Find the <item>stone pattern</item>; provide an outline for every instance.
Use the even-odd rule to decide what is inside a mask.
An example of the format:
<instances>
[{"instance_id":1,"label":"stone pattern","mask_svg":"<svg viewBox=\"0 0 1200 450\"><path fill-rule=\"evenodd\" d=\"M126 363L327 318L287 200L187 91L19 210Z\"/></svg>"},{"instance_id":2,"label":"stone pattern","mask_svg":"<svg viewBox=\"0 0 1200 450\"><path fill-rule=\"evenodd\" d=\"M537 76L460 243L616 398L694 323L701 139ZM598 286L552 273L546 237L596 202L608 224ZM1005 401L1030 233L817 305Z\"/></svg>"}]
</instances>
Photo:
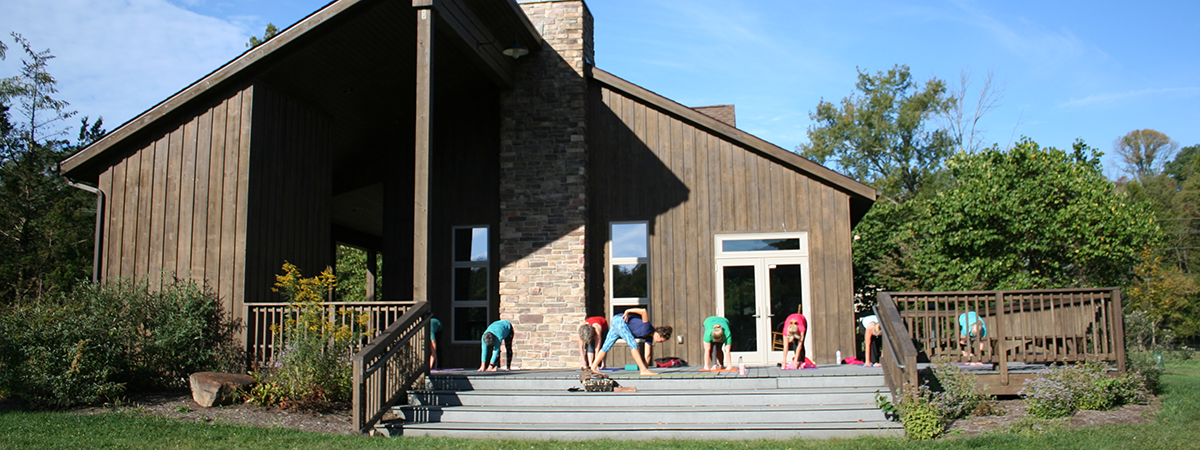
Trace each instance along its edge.
<instances>
[{"instance_id":1,"label":"stone pattern","mask_svg":"<svg viewBox=\"0 0 1200 450\"><path fill-rule=\"evenodd\" d=\"M585 317L585 247L587 160L587 83L584 77L585 59L592 61L592 17L582 1L521 2L521 6L547 45L517 62L514 88L501 96L500 255L500 316L514 325L514 366L525 368L564 368L580 364L572 336Z\"/></svg>"}]
</instances>

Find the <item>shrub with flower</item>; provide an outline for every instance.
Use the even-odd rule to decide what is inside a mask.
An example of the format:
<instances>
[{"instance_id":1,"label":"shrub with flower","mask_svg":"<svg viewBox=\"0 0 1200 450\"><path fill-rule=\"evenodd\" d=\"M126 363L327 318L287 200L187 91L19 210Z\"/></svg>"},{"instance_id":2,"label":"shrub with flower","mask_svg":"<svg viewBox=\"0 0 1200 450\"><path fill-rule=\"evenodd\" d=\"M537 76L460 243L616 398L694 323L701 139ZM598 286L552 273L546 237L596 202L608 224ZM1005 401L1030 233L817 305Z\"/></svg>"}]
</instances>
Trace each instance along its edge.
<instances>
[{"instance_id":1,"label":"shrub with flower","mask_svg":"<svg viewBox=\"0 0 1200 450\"><path fill-rule=\"evenodd\" d=\"M329 269L314 277L304 279L296 266L286 262L283 266L284 274L276 276L275 291L289 301L285 322L271 327L275 337L275 365L253 374L258 382L250 393L250 400L259 405L324 410L342 407L350 401L352 374L351 357L367 328L368 316L342 309L330 314L323 303L327 295L336 288L336 278Z\"/></svg>"},{"instance_id":2,"label":"shrub with flower","mask_svg":"<svg viewBox=\"0 0 1200 450\"><path fill-rule=\"evenodd\" d=\"M1107 375L1108 367L1095 361L1080 364L1048 368L1039 373L1037 378L1026 381L1020 393L1030 415L1037 418L1050 419L1069 416L1078 410L1104 410L1127 403L1145 402L1148 398L1144 377L1138 374L1127 374L1121 377L1112 378Z\"/></svg>"}]
</instances>

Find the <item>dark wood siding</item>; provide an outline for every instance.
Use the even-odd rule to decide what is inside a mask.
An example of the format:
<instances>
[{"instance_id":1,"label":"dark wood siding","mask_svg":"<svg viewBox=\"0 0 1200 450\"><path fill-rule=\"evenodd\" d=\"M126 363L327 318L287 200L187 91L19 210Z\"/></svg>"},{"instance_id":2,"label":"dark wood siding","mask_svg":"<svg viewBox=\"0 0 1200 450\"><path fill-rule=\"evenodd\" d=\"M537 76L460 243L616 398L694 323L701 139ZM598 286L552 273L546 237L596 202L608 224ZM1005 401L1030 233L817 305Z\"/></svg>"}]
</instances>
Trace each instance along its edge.
<instances>
[{"instance_id":1,"label":"dark wood siding","mask_svg":"<svg viewBox=\"0 0 1200 450\"><path fill-rule=\"evenodd\" d=\"M607 314L607 243L611 221L647 220L650 224L650 315L655 325L670 325L685 338L682 345L676 339L655 348L655 357L678 356L696 364L700 364L700 323L716 311L714 235L734 233L806 232L808 237L812 311L805 311L813 338L812 358L818 362L833 363L835 351L851 352L855 343L850 250L850 195L752 149L730 141L690 121L600 83L593 83L589 109L589 162L588 293L589 314ZM609 366L625 364L630 356L624 350L611 353Z\"/></svg>"},{"instance_id":2,"label":"dark wood siding","mask_svg":"<svg viewBox=\"0 0 1200 450\"><path fill-rule=\"evenodd\" d=\"M148 133L129 151L109 164L100 176L100 187L108 199L104 220L107 224L103 238L102 274L105 279L144 279L156 286L166 277L176 276L207 283L217 290L225 309L240 315L241 283L235 277L244 262L234 254L239 245L239 233L244 233L246 208L244 194L247 184L250 115L242 113L251 107L253 91L250 87L235 89L192 114L153 133ZM228 249L224 256L219 249Z\"/></svg>"},{"instance_id":3,"label":"dark wood siding","mask_svg":"<svg viewBox=\"0 0 1200 450\"><path fill-rule=\"evenodd\" d=\"M306 277L313 276L334 263L331 230L330 204L332 185L332 157L330 149L330 122L321 114L301 102L261 83L254 89L255 103L253 110L242 110L242 114L253 115L254 128L253 151L236 154L248 158L250 169L247 174L250 189L227 194L238 207L224 210L240 217L249 213L250 219L244 233L237 235L229 259L245 258L246 264L229 268L235 280L244 280L244 302L279 301L278 294L271 292L275 274L282 273L281 266L286 261L296 265ZM249 129L236 130L232 132L247 133Z\"/></svg>"}]
</instances>

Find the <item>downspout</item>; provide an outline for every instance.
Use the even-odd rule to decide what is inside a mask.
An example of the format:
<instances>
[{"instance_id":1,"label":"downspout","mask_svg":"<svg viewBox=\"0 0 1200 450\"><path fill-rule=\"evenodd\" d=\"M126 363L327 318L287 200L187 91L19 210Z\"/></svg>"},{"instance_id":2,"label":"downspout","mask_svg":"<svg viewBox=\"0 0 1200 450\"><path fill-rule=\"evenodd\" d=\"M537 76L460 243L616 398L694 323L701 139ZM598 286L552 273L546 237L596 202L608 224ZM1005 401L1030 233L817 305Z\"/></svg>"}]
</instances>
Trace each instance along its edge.
<instances>
[{"instance_id":1,"label":"downspout","mask_svg":"<svg viewBox=\"0 0 1200 450\"><path fill-rule=\"evenodd\" d=\"M103 221L105 202L105 196L103 192L97 188L83 184L74 182L64 177L68 185L97 195L94 244L92 278L92 282L95 283L99 281L101 262L101 255L103 231Z\"/></svg>"}]
</instances>

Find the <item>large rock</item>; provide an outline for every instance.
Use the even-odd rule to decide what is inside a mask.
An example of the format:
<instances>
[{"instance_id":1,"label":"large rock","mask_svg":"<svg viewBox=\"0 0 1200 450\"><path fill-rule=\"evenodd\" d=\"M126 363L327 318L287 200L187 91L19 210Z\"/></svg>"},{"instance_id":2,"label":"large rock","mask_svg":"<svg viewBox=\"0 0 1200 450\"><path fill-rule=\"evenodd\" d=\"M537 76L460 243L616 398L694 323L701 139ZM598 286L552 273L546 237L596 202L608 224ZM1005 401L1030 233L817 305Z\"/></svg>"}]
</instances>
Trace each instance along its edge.
<instances>
[{"instance_id":1,"label":"large rock","mask_svg":"<svg viewBox=\"0 0 1200 450\"><path fill-rule=\"evenodd\" d=\"M235 399L234 393L239 390L248 390L253 381L252 377L245 375L211 372L193 373L189 378L192 393L194 401L203 407L232 403Z\"/></svg>"}]
</instances>

